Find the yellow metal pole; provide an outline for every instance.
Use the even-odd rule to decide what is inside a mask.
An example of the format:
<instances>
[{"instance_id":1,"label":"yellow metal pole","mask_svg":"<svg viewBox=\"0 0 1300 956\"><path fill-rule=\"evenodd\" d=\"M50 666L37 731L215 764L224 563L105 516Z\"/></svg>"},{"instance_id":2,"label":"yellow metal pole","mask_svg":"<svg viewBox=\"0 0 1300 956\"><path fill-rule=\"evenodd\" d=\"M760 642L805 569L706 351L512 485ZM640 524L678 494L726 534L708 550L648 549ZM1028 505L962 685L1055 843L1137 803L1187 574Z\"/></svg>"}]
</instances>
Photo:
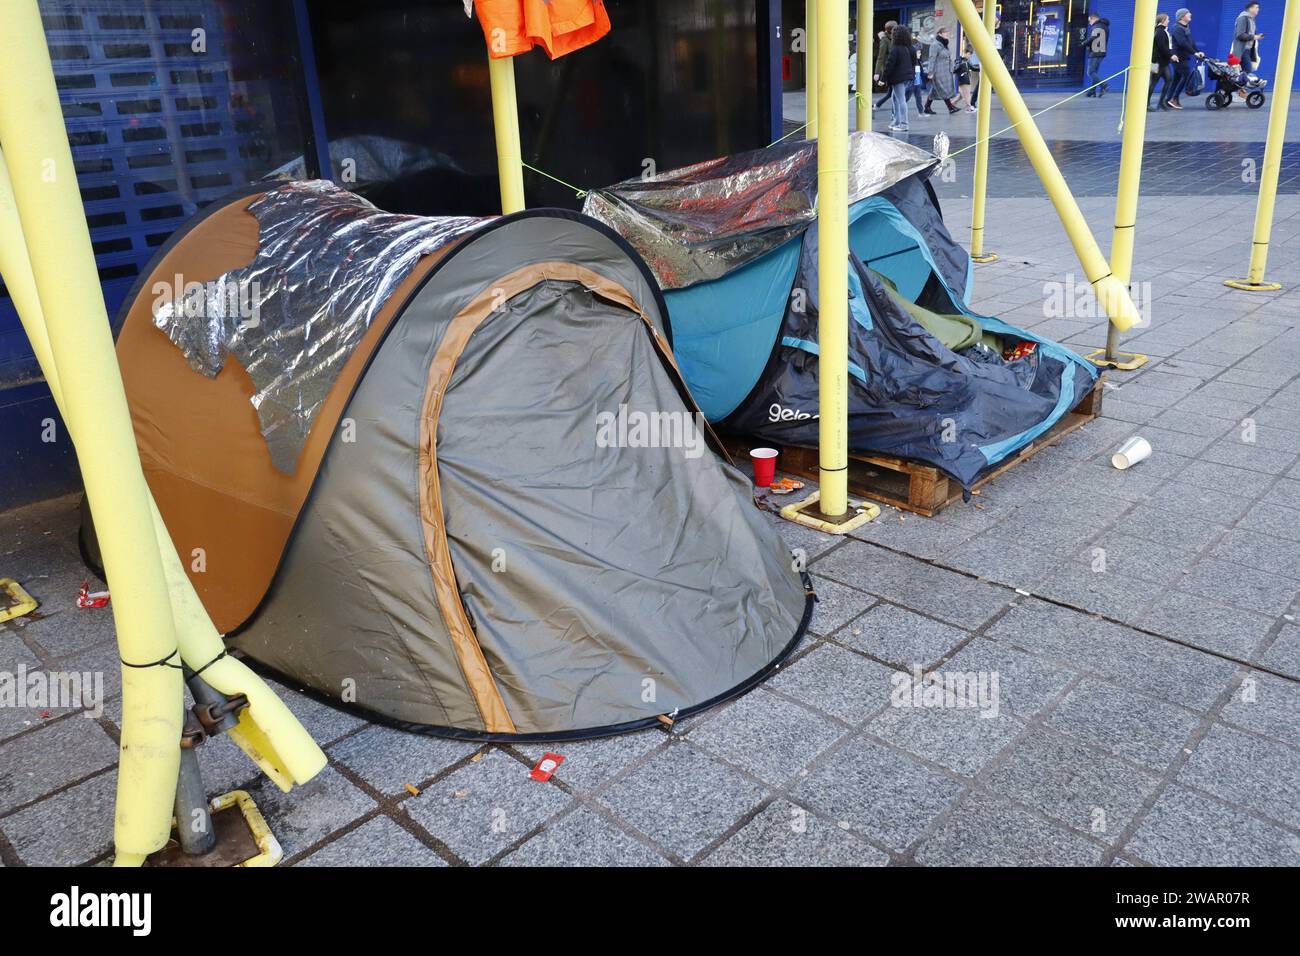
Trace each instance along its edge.
<instances>
[{"instance_id":1,"label":"yellow metal pole","mask_svg":"<svg viewBox=\"0 0 1300 956\"><path fill-rule=\"evenodd\" d=\"M874 88L872 82L875 41L873 21L873 0L857 0L857 24L856 97L855 128L859 130L871 130L871 104L874 94Z\"/></svg>"},{"instance_id":2,"label":"yellow metal pole","mask_svg":"<svg viewBox=\"0 0 1300 956\"><path fill-rule=\"evenodd\" d=\"M805 137L809 140L817 139L819 115L818 110L818 79L819 75L818 48L817 0L806 0L805 15L805 42L806 46L805 61L806 83L806 122ZM826 0L832 4L836 0Z\"/></svg>"},{"instance_id":3,"label":"yellow metal pole","mask_svg":"<svg viewBox=\"0 0 1300 956\"><path fill-rule=\"evenodd\" d=\"M847 85L847 0L820 0L818 13L819 53L817 72L819 86L818 193L818 328L820 509L824 515L836 517L847 512L848 316L848 111L844 91Z\"/></svg>"},{"instance_id":4,"label":"yellow metal pole","mask_svg":"<svg viewBox=\"0 0 1300 956\"><path fill-rule=\"evenodd\" d=\"M992 89L988 70L983 68L982 55L978 92L977 117L977 137L975 161L970 252L972 260L979 263L993 262L998 258L996 253L986 253L984 249L985 207L987 181ZM983 26L987 35L992 36L996 20L996 5L994 0L983 0Z\"/></svg>"},{"instance_id":5,"label":"yellow metal pole","mask_svg":"<svg viewBox=\"0 0 1300 956\"><path fill-rule=\"evenodd\" d=\"M489 54L489 72L496 142L499 181L503 215L523 210L525 206L518 112L513 57L494 58Z\"/></svg>"},{"instance_id":6,"label":"yellow metal pole","mask_svg":"<svg viewBox=\"0 0 1300 956\"><path fill-rule=\"evenodd\" d=\"M953 6L980 60L982 74L986 73L1017 133L1028 157L1039 177L1060 218L1099 304L1120 331L1126 331L1138 322L1139 316L1126 286L1112 275L1110 268L1005 65L997 53L990 35L984 30L982 21L971 0L953 0Z\"/></svg>"},{"instance_id":7,"label":"yellow metal pole","mask_svg":"<svg viewBox=\"0 0 1300 956\"><path fill-rule=\"evenodd\" d=\"M174 626L145 485L112 340L40 15L35 0L8 0L0 18L0 143L5 147L17 215L22 227L67 413L77 439L78 459L93 511L113 599L112 606L123 665L123 709L115 834L118 864L137 864L168 841L175 795L182 724L182 684Z\"/></svg>"},{"instance_id":8,"label":"yellow metal pole","mask_svg":"<svg viewBox=\"0 0 1300 956\"><path fill-rule=\"evenodd\" d=\"M181 658L194 670L204 669L204 680L222 693L232 697L244 694L250 706L240 713L239 724L229 732L232 740L282 789L288 791L294 783L304 783L325 767L326 757L280 698L253 672L235 658L222 657L225 647L183 568L167 528L150 494L149 501L155 538L161 556ZM67 410L26 244L14 202L8 167L0 150L0 273L31 344L48 387L75 445L78 440L74 420Z\"/></svg>"},{"instance_id":9,"label":"yellow metal pole","mask_svg":"<svg viewBox=\"0 0 1300 956\"><path fill-rule=\"evenodd\" d=\"M1277 187L1284 143L1300 30L1300 0L1288 0L1285 7L1281 36L1278 49L1276 72L1272 86L1269 121L1263 167L1261 172L1252 247L1247 279L1241 280L1227 280L1224 285L1244 291L1276 291L1282 288L1280 283L1264 281Z\"/></svg>"},{"instance_id":10,"label":"yellow metal pole","mask_svg":"<svg viewBox=\"0 0 1300 956\"><path fill-rule=\"evenodd\" d=\"M1130 283L1149 93L1149 66L1151 61L1157 0L1136 0L1123 116L1124 120L1115 220L1110 259L1111 270L1115 278L1127 287ZM1105 366L1121 366L1126 369L1136 368L1146 363L1146 357L1135 354L1120 362L1118 350L1119 330L1113 323L1108 326L1103 362L1094 355L1089 357Z\"/></svg>"}]
</instances>

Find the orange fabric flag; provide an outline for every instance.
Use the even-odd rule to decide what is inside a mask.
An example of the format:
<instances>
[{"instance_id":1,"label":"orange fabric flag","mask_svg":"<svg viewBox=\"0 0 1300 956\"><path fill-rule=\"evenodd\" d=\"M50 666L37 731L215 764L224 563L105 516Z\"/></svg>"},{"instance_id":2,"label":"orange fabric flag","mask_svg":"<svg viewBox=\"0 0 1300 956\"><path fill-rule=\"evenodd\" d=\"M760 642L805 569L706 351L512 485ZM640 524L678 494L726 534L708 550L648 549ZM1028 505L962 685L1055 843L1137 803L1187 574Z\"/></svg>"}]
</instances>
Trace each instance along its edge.
<instances>
[{"instance_id":1,"label":"orange fabric flag","mask_svg":"<svg viewBox=\"0 0 1300 956\"><path fill-rule=\"evenodd\" d=\"M550 58L554 59L593 43L610 31L611 25L602 0L475 0L475 6L491 58L511 57L527 51L540 44Z\"/></svg>"}]
</instances>

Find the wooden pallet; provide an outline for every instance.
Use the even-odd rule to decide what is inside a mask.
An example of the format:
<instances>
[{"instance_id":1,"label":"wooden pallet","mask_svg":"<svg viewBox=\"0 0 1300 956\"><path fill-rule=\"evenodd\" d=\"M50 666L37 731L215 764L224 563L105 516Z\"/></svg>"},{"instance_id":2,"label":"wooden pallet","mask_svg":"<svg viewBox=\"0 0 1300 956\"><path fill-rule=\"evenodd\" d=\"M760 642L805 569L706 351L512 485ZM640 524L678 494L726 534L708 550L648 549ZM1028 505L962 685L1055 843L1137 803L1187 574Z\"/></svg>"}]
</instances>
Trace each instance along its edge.
<instances>
[{"instance_id":1,"label":"wooden pallet","mask_svg":"<svg viewBox=\"0 0 1300 956\"><path fill-rule=\"evenodd\" d=\"M926 516L933 516L950 504L963 498L960 485L935 466L901 458L873 455L850 455L848 486L850 494ZM1102 411L1103 384L1100 377L1094 388L1046 433L973 483L972 490L975 494L987 483L1096 418ZM801 446L776 446L780 452L779 465L780 470L815 480L819 477L817 448ZM725 439L731 453L739 460L747 458L750 448L769 444L743 437L729 436Z\"/></svg>"}]
</instances>

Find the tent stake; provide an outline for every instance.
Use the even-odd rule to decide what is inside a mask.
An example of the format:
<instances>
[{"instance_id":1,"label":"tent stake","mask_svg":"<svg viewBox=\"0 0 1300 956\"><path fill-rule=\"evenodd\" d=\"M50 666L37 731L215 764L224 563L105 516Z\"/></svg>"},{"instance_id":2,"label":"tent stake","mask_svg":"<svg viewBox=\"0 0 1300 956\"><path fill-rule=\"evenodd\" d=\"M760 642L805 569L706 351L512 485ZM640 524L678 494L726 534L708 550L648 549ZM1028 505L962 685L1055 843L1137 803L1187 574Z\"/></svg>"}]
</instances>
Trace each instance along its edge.
<instances>
[{"instance_id":1,"label":"tent stake","mask_svg":"<svg viewBox=\"0 0 1300 956\"><path fill-rule=\"evenodd\" d=\"M1300 29L1300 0L1289 0L1285 8L1271 103L1263 167L1260 183L1248 276L1241 280L1225 280L1225 286L1244 291L1279 291L1282 287L1280 283L1265 281L1265 271L1286 128Z\"/></svg>"}]
</instances>

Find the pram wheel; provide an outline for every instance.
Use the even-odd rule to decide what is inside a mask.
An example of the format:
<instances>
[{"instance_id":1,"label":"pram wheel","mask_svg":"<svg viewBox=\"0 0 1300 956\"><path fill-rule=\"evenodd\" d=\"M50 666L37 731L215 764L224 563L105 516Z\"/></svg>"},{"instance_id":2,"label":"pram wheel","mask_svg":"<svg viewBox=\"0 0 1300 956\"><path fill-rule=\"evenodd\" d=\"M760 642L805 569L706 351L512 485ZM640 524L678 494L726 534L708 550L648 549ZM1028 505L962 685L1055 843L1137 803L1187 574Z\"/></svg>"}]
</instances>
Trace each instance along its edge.
<instances>
[{"instance_id":1,"label":"pram wheel","mask_svg":"<svg viewBox=\"0 0 1300 956\"><path fill-rule=\"evenodd\" d=\"M1263 106L1265 101L1265 95L1261 92L1257 90L1248 93L1246 97L1246 105L1252 109L1257 109Z\"/></svg>"},{"instance_id":2,"label":"pram wheel","mask_svg":"<svg viewBox=\"0 0 1300 956\"><path fill-rule=\"evenodd\" d=\"M1231 102L1231 95L1221 90L1216 90L1205 96L1205 105L1208 110L1217 110L1228 107Z\"/></svg>"}]
</instances>

